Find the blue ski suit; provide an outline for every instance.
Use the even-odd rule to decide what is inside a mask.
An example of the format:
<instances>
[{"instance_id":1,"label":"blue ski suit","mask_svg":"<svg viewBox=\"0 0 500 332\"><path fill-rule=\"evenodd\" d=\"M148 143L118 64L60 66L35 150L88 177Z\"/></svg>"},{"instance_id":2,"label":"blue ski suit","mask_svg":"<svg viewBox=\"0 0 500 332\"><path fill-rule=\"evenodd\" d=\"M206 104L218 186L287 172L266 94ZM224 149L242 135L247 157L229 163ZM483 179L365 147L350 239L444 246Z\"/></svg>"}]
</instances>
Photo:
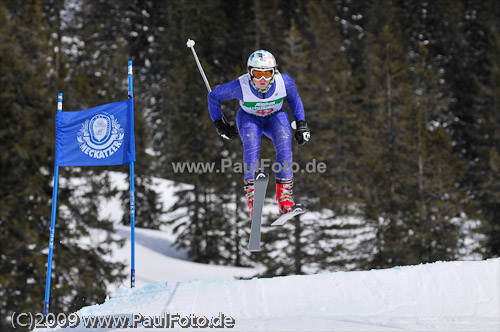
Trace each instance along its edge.
<instances>
[{"instance_id":1,"label":"blue ski suit","mask_svg":"<svg viewBox=\"0 0 500 332\"><path fill-rule=\"evenodd\" d=\"M244 162L244 180L253 179L255 170L257 169L261 143L261 135L265 135L272 140L276 151L276 162L281 165L280 171L276 173L276 179L293 179L293 174L290 170L292 158L291 140L292 136L291 129L287 113L283 108L283 103L276 104L271 109L263 109L253 113L249 112L244 99L265 99L278 94L282 95L286 92L286 100L291 110L295 121L305 121L304 107L293 80L289 75L277 73L276 76L280 75L285 87L278 88L281 92L277 91L277 76L271 82L268 90L264 93L259 92L250 82L250 76L247 74L216 88L208 94L208 107L212 121L222 120L221 104L223 100L236 99L240 100L240 106L236 118L237 127L243 144ZM248 90L256 97L249 96Z\"/></svg>"}]
</instances>

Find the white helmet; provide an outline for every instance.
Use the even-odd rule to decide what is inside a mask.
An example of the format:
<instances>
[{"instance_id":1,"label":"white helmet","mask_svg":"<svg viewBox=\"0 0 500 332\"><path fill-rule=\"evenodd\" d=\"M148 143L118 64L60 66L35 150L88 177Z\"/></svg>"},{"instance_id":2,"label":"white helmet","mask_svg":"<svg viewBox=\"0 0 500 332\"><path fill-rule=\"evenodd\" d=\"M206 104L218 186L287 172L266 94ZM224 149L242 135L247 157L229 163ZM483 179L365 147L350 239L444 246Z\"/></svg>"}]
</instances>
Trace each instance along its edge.
<instances>
[{"instance_id":1,"label":"white helmet","mask_svg":"<svg viewBox=\"0 0 500 332\"><path fill-rule=\"evenodd\" d=\"M269 80L273 79L277 69L276 61L274 57L270 52L263 50L259 50L252 53L249 57L247 63L247 67L249 75L253 78L253 70L262 71L272 70L272 76Z\"/></svg>"}]
</instances>

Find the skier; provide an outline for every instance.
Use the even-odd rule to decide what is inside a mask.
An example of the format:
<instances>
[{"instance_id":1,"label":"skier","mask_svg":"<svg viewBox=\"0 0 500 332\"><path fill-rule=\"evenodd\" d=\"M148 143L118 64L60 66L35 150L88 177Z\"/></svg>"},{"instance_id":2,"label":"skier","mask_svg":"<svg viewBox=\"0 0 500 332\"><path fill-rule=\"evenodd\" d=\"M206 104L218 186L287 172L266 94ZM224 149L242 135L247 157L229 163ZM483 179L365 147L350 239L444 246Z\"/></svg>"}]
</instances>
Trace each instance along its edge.
<instances>
[{"instance_id":1,"label":"skier","mask_svg":"<svg viewBox=\"0 0 500 332\"><path fill-rule=\"evenodd\" d=\"M272 140L276 151L276 162L281 165L281 170L276 173L276 199L278 203L280 215L290 211L294 205L293 196L293 174L288 167L292 164L291 129L287 114L283 108L283 101L286 99L296 122L295 138L300 146L309 141L310 133L305 118L303 104L292 78L288 75L278 71L276 60L270 52L263 50L259 50L252 53L248 59L247 66L247 73L232 81L218 87L208 94L208 106L211 118L219 135L226 139L234 139L237 134L235 127L226 122L221 111L221 101L237 98L241 103L236 118L237 127L243 144L244 156L244 187L248 201L248 207L253 217L254 187L254 176L258 163L262 133Z\"/></svg>"}]
</instances>

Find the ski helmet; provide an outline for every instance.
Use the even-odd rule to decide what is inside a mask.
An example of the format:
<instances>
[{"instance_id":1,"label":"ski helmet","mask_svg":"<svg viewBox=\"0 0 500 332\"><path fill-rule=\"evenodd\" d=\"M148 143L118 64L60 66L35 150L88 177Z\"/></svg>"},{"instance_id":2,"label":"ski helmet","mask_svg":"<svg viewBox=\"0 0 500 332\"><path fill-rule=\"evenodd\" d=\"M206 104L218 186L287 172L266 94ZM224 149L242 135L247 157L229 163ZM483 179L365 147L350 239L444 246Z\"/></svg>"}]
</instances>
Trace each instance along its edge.
<instances>
[{"instance_id":1,"label":"ski helmet","mask_svg":"<svg viewBox=\"0 0 500 332\"><path fill-rule=\"evenodd\" d=\"M247 63L247 67L250 77L254 78L253 72L254 70L261 71L266 71L270 70L272 73L270 78L264 77L267 80L272 80L277 70L277 65L276 61L274 57L270 52L263 50L259 50L252 53L249 57Z\"/></svg>"}]
</instances>

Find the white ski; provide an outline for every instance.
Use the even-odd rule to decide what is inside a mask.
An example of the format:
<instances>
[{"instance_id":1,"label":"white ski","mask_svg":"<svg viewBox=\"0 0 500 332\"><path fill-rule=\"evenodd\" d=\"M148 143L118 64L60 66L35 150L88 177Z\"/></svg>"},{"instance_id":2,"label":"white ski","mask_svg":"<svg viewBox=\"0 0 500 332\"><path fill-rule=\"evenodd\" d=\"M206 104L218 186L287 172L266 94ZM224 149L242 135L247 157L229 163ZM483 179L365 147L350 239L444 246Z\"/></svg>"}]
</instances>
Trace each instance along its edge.
<instances>
[{"instance_id":1,"label":"white ski","mask_svg":"<svg viewBox=\"0 0 500 332\"><path fill-rule=\"evenodd\" d=\"M304 205L298 204L297 204L292 207L292 210L281 215L270 225L273 226L279 226L283 225L290 219L298 215L306 212L307 210Z\"/></svg>"}]
</instances>

